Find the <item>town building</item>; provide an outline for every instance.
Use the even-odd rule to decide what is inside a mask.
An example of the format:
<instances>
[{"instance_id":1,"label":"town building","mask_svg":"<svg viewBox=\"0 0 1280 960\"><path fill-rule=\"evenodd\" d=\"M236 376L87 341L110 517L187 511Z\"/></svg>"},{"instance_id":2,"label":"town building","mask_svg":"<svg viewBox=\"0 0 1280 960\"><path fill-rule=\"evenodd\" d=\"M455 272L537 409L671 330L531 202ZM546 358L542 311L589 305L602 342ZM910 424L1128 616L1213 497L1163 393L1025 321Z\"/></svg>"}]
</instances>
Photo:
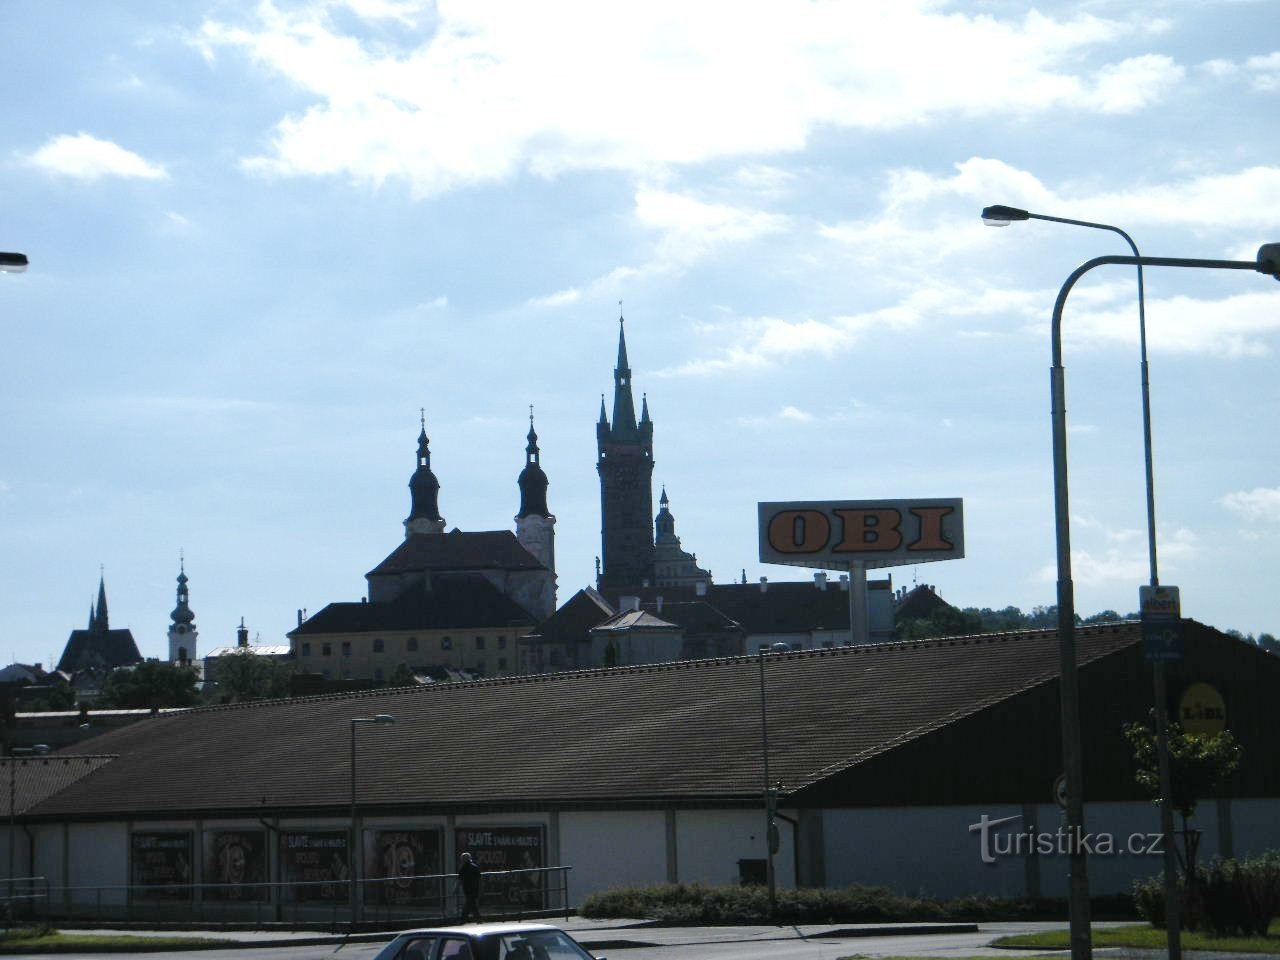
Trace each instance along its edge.
<instances>
[{"instance_id":1,"label":"town building","mask_svg":"<svg viewBox=\"0 0 1280 960\"><path fill-rule=\"evenodd\" d=\"M250 644L248 631L243 616L237 629L236 645L232 646L222 646L212 649L203 660L201 672L204 690L208 692L219 683L221 666L228 658L250 656L280 662L290 662L292 658L291 644Z\"/></svg>"},{"instance_id":2,"label":"town building","mask_svg":"<svg viewBox=\"0 0 1280 960\"><path fill-rule=\"evenodd\" d=\"M379 681L430 675L433 669L468 671L486 677L516 672L516 640L555 611L554 527L556 519L547 506L548 479L543 469L531 412L524 465L517 480L520 496L515 530L450 531L439 507L440 484L433 471L424 418L418 441L416 466L409 482L411 504L403 541L366 575L367 593L359 602L333 602L304 620L289 635L297 670L334 679L369 679Z\"/></svg>"}]
</instances>

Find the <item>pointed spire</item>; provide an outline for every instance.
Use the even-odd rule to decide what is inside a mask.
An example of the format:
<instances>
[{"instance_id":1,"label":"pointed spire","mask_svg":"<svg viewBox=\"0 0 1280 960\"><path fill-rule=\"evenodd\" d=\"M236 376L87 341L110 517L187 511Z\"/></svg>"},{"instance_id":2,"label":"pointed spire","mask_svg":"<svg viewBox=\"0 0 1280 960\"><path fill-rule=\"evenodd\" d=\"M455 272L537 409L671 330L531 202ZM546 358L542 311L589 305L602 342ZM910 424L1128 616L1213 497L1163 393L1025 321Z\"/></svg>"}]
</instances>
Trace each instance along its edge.
<instances>
[{"instance_id":1,"label":"pointed spire","mask_svg":"<svg viewBox=\"0 0 1280 960\"><path fill-rule=\"evenodd\" d=\"M89 610L88 626L87 629L92 632L95 628L95 607L91 598Z\"/></svg>"},{"instance_id":2,"label":"pointed spire","mask_svg":"<svg viewBox=\"0 0 1280 960\"><path fill-rule=\"evenodd\" d=\"M642 394L642 409L640 421L641 425L651 423L649 412L647 405L647 393Z\"/></svg>"},{"instance_id":3,"label":"pointed spire","mask_svg":"<svg viewBox=\"0 0 1280 960\"><path fill-rule=\"evenodd\" d=\"M100 581L94 623L95 628L100 631L107 631L109 628L109 618L105 587L104 573L100 572Z\"/></svg>"},{"instance_id":4,"label":"pointed spire","mask_svg":"<svg viewBox=\"0 0 1280 960\"><path fill-rule=\"evenodd\" d=\"M631 384L631 371L628 362L625 339L624 321L620 315L619 322L619 341L617 365L614 370L615 392L613 415L613 432L615 439L634 440L637 428Z\"/></svg>"},{"instance_id":5,"label":"pointed spire","mask_svg":"<svg viewBox=\"0 0 1280 960\"><path fill-rule=\"evenodd\" d=\"M668 497L665 489L665 485L663 485L661 490L660 501L660 505L665 508L669 503Z\"/></svg>"},{"instance_id":6,"label":"pointed spire","mask_svg":"<svg viewBox=\"0 0 1280 960\"><path fill-rule=\"evenodd\" d=\"M605 404L605 396L603 392L601 395L600 411L598 423L608 426L608 421Z\"/></svg>"},{"instance_id":7,"label":"pointed spire","mask_svg":"<svg viewBox=\"0 0 1280 960\"><path fill-rule=\"evenodd\" d=\"M534 426L533 404L528 407L530 411L529 415L530 427L527 436L528 444L526 448L527 458L527 463L537 463L539 458L539 449L537 443L537 435Z\"/></svg>"}]
</instances>

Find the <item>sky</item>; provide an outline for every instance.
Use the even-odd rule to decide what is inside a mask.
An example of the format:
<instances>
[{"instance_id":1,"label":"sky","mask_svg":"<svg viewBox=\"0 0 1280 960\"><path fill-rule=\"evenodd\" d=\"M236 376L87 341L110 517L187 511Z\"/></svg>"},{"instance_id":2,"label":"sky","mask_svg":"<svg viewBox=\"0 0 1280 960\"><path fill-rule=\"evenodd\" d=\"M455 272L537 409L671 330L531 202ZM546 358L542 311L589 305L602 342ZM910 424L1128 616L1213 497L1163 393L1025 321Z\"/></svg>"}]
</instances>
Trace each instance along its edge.
<instances>
[{"instance_id":1,"label":"sky","mask_svg":"<svg viewBox=\"0 0 1280 960\"><path fill-rule=\"evenodd\" d=\"M401 541L422 409L445 519L463 530L512 529L532 404L556 527L560 602L593 581L600 525L593 425L612 378L621 310L637 394L646 393L654 422L654 503L665 486L683 543L719 581L809 578L811 571L758 562L756 501L963 497L966 558L887 571L896 587L928 582L956 606L1052 605L1055 595L1048 326L1057 289L1079 263L1128 248L1111 233L1033 220L993 230L978 215L990 203L1123 226L1147 256L1253 260L1259 244L1280 240L1280 21L1264 2L758 2L641 3L336 0L5 3L0 44L0 249L28 254L28 272L0 275L0 657L49 664L86 617L103 571L114 627L129 626L145 656L163 657L181 555L203 651L233 642L241 617L260 643L282 643L298 612L363 596L364 575ZM1149 268L1146 286L1160 581L1180 587L1184 616L1247 633L1280 632L1280 467L1273 417L1280 408L1280 285L1259 273ZM1082 279L1064 311L1073 566L1078 611L1134 611L1147 568L1135 271L1108 265Z\"/></svg>"}]
</instances>

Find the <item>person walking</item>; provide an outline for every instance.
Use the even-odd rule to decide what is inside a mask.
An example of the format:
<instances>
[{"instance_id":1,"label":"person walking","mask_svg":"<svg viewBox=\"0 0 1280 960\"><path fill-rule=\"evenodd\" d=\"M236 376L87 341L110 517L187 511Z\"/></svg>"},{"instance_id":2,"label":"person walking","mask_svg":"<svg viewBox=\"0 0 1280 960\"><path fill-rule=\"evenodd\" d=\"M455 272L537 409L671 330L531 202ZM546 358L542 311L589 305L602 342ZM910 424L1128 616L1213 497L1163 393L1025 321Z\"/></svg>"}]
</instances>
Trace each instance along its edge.
<instances>
[{"instance_id":1,"label":"person walking","mask_svg":"<svg viewBox=\"0 0 1280 960\"><path fill-rule=\"evenodd\" d=\"M465 852L461 854L458 872L458 879L464 898L461 921L465 923L472 917L477 922L481 922L479 903L481 879L481 871L469 852Z\"/></svg>"}]
</instances>

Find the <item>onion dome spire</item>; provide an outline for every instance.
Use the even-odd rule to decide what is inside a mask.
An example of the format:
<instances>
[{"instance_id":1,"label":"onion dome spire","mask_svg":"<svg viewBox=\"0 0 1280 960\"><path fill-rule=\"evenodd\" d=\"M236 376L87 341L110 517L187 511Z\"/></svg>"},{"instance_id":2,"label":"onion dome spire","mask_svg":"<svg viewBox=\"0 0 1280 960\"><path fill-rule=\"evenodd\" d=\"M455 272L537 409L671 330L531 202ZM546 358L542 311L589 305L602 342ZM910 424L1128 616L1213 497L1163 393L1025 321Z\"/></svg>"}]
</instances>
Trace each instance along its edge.
<instances>
[{"instance_id":1,"label":"onion dome spire","mask_svg":"<svg viewBox=\"0 0 1280 960\"><path fill-rule=\"evenodd\" d=\"M516 519L531 516L551 517L547 504L547 490L549 482L540 465L540 455L534 423L533 408L531 404L529 413L530 427L527 436L526 463L517 481L520 491L520 507Z\"/></svg>"},{"instance_id":2,"label":"onion dome spire","mask_svg":"<svg viewBox=\"0 0 1280 960\"><path fill-rule=\"evenodd\" d=\"M185 574L184 558L180 556L180 572L177 578L176 605L171 615L171 620L176 624L191 624L196 617L189 606L188 578Z\"/></svg>"},{"instance_id":3,"label":"onion dome spire","mask_svg":"<svg viewBox=\"0 0 1280 960\"><path fill-rule=\"evenodd\" d=\"M429 443L425 428L425 410L420 412L421 426L418 442L416 469L409 482L411 494L411 512L405 523L407 533L435 531L442 532L445 523L439 512L438 505L439 482L431 469Z\"/></svg>"}]
</instances>

